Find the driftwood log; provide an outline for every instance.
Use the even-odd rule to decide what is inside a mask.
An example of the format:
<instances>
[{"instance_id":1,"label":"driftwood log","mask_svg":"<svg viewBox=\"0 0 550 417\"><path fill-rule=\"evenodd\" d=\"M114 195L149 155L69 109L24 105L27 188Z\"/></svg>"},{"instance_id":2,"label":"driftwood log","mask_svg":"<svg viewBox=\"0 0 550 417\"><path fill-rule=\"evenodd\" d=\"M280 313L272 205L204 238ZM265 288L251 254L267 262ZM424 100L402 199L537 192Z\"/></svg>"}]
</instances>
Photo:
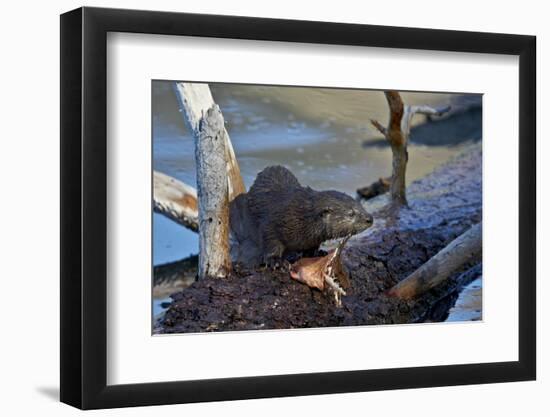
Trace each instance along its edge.
<instances>
[{"instance_id":1,"label":"driftwood log","mask_svg":"<svg viewBox=\"0 0 550 417\"><path fill-rule=\"evenodd\" d=\"M334 299L291 278L287 271L235 270L225 280L209 279L199 280L183 291L172 295L173 301L163 318L156 326L155 332L162 333L339 326L422 322L443 320L461 288L479 276L481 270L479 260L468 262L434 288L411 300L387 296L388 291L424 264L456 238L481 221L482 208L481 187L481 145L477 144L471 146L465 153L442 166L426 177L411 184L407 190L408 206L396 210L388 205L388 195L383 195L369 201L367 208L375 217L375 225L362 234L349 240L342 254L342 263L349 276L349 288L341 298L341 307L336 306Z\"/></svg>"},{"instance_id":2,"label":"driftwood log","mask_svg":"<svg viewBox=\"0 0 550 417\"><path fill-rule=\"evenodd\" d=\"M471 262L480 262L482 254L482 226L479 222L454 240L409 276L397 284L389 290L388 295L404 299L412 299L420 296L443 282L450 277L454 273L465 265Z\"/></svg>"}]
</instances>

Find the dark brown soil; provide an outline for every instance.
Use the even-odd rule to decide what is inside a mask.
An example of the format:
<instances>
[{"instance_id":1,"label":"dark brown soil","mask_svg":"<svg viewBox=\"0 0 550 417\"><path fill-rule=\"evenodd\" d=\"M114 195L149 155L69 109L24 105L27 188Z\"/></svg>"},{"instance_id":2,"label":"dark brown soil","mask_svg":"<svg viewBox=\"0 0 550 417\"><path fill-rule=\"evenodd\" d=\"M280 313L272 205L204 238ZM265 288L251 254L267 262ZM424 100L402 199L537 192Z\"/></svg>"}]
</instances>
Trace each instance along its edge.
<instances>
[{"instance_id":1,"label":"dark brown soil","mask_svg":"<svg viewBox=\"0 0 550 417\"><path fill-rule=\"evenodd\" d=\"M173 302L155 328L155 333L165 333L322 327L438 321L444 320L460 289L481 274L480 265L469 265L446 282L415 301L402 301L386 297L385 291L420 266L457 236L481 220L481 147L478 143L465 153L408 188L409 207L397 210L389 208L386 195L369 201L367 208L375 217L375 226L350 240L343 254L343 262L350 275L351 288L342 299L342 307L336 307L332 297L292 280L286 272L236 270L228 279L206 279L193 283L189 288L172 295Z\"/></svg>"}]
</instances>

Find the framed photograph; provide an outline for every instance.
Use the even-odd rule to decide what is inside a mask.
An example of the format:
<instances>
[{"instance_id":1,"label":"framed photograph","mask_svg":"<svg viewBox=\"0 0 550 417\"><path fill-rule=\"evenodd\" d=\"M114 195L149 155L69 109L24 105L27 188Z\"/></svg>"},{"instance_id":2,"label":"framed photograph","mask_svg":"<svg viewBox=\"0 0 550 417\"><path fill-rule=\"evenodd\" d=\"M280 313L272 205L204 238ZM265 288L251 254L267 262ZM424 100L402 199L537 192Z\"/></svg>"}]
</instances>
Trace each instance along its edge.
<instances>
[{"instance_id":1,"label":"framed photograph","mask_svg":"<svg viewBox=\"0 0 550 417\"><path fill-rule=\"evenodd\" d=\"M530 36L225 16L93 8L84 7L61 15L61 402L87 409L533 380L536 376L535 37Z\"/></svg>"}]
</instances>

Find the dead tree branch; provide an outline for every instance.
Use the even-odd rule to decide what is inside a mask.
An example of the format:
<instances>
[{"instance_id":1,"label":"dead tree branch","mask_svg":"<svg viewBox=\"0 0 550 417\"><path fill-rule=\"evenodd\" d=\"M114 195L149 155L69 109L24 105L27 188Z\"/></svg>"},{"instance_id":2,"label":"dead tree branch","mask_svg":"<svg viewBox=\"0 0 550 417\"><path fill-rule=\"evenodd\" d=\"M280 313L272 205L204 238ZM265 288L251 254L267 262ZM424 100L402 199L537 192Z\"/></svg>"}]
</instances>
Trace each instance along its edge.
<instances>
[{"instance_id":1,"label":"dead tree branch","mask_svg":"<svg viewBox=\"0 0 550 417\"><path fill-rule=\"evenodd\" d=\"M186 83L175 83L176 95L185 113L188 124L195 138L195 153L197 169L197 183L199 214L199 278L210 277L226 277L231 268L231 263L229 249L229 203L240 194L246 191L235 155L220 108L215 103L208 84Z\"/></svg>"},{"instance_id":2,"label":"dead tree branch","mask_svg":"<svg viewBox=\"0 0 550 417\"><path fill-rule=\"evenodd\" d=\"M481 259L482 249L482 224L478 223L454 240L410 275L388 291L388 295L402 299L413 299L423 294L446 280L461 267L470 262Z\"/></svg>"},{"instance_id":3,"label":"dead tree branch","mask_svg":"<svg viewBox=\"0 0 550 417\"><path fill-rule=\"evenodd\" d=\"M408 160L408 153L407 149L412 119L415 114L440 115L450 110L450 106L439 108L433 108L429 106L411 106L404 104L400 94L396 91L385 91L385 95L389 106L390 112L389 122L387 127L382 126L377 120L371 120L372 125L384 136L391 146L392 152L392 175L390 188L392 203L402 205L407 204L406 195L406 168Z\"/></svg>"},{"instance_id":4,"label":"dead tree branch","mask_svg":"<svg viewBox=\"0 0 550 417\"><path fill-rule=\"evenodd\" d=\"M425 105L419 105L417 106L411 106L411 113L414 114L422 114L432 116L440 116L450 111L451 107L452 106L445 106L437 108Z\"/></svg>"},{"instance_id":5,"label":"dead tree branch","mask_svg":"<svg viewBox=\"0 0 550 417\"><path fill-rule=\"evenodd\" d=\"M160 172L154 170L153 175L154 190L153 195L154 211L193 231L197 232L199 228L198 217L198 212L197 193L194 188L174 178Z\"/></svg>"},{"instance_id":6,"label":"dead tree branch","mask_svg":"<svg viewBox=\"0 0 550 417\"><path fill-rule=\"evenodd\" d=\"M223 117L218 106L214 105L206 113L200 122L200 127L196 137L195 153L197 168L197 178L199 209L199 278L210 277L226 277L231 267L229 251L229 216L228 185L226 167L226 146Z\"/></svg>"}]
</instances>

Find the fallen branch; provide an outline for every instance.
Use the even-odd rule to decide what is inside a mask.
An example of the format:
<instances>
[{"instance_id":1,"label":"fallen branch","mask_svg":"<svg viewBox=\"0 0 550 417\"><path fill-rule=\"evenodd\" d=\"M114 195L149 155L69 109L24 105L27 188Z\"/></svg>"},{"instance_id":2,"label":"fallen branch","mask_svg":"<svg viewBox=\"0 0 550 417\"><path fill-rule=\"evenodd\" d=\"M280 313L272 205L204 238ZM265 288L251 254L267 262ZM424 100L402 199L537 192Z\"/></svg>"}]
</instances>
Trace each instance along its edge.
<instances>
[{"instance_id":1,"label":"fallen branch","mask_svg":"<svg viewBox=\"0 0 550 417\"><path fill-rule=\"evenodd\" d=\"M363 187L357 190L358 195L362 198L366 200L370 199L382 194L386 193L390 189L391 181L391 177L386 178L380 178L369 186Z\"/></svg>"},{"instance_id":2,"label":"fallen branch","mask_svg":"<svg viewBox=\"0 0 550 417\"><path fill-rule=\"evenodd\" d=\"M194 188L174 178L160 172L154 170L153 175L154 190L153 195L154 211L165 216L171 220L193 231L197 232L199 228L198 217L198 212L197 193Z\"/></svg>"},{"instance_id":3,"label":"fallen branch","mask_svg":"<svg viewBox=\"0 0 550 417\"><path fill-rule=\"evenodd\" d=\"M152 292L154 298L165 298L184 288L186 288L196 280L198 265L198 255L191 255L178 261L163 264L154 266L153 271L153 285Z\"/></svg>"},{"instance_id":4,"label":"fallen branch","mask_svg":"<svg viewBox=\"0 0 550 417\"><path fill-rule=\"evenodd\" d=\"M390 112L389 122L387 127L382 126L377 120L371 120L372 125L384 136L391 146L392 152L392 173L390 189L392 202L400 205L407 204L406 195L406 168L408 160L408 154L407 149L412 119L415 114L440 115L450 110L450 106L439 108L435 108L428 106L410 106L404 104L399 92L395 91L385 91L385 95L389 106Z\"/></svg>"},{"instance_id":5,"label":"fallen branch","mask_svg":"<svg viewBox=\"0 0 550 417\"><path fill-rule=\"evenodd\" d=\"M402 299L413 299L423 294L448 279L454 273L467 263L481 259L482 249L482 224L478 223L454 240L405 279L401 281L388 291L388 295Z\"/></svg>"}]
</instances>

